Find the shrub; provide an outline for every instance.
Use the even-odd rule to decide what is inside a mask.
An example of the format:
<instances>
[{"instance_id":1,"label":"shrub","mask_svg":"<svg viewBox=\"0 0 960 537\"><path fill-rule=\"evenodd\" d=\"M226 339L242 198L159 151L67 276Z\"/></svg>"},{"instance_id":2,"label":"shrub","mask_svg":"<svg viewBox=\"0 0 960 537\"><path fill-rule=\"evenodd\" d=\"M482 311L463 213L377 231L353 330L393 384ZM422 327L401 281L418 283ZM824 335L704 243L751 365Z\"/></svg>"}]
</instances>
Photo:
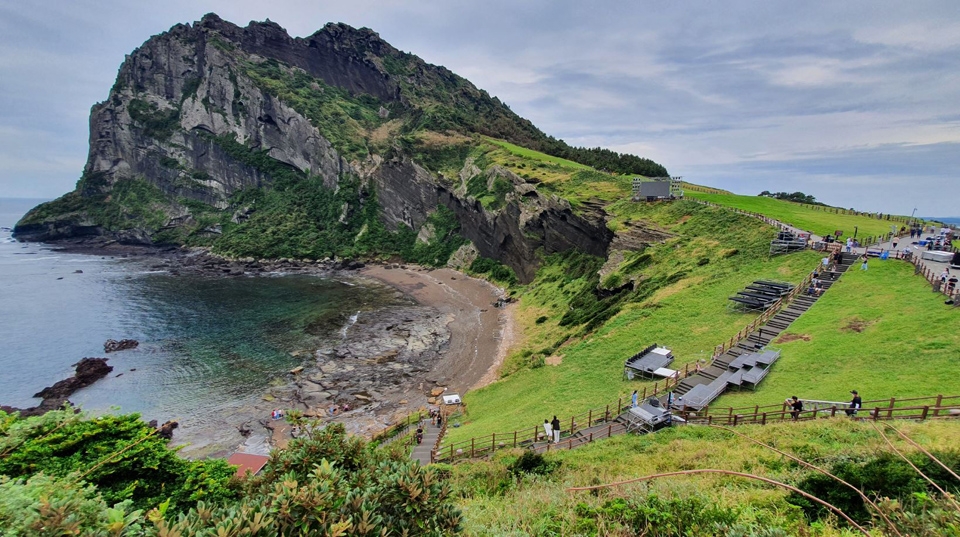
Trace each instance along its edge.
<instances>
[{"instance_id":1,"label":"shrub","mask_svg":"<svg viewBox=\"0 0 960 537\"><path fill-rule=\"evenodd\" d=\"M518 478L525 474L550 475L560 467L560 461L554 460L548 460L542 455L533 451L525 450L518 459L508 466L510 473Z\"/></svg>"}]
</instances>

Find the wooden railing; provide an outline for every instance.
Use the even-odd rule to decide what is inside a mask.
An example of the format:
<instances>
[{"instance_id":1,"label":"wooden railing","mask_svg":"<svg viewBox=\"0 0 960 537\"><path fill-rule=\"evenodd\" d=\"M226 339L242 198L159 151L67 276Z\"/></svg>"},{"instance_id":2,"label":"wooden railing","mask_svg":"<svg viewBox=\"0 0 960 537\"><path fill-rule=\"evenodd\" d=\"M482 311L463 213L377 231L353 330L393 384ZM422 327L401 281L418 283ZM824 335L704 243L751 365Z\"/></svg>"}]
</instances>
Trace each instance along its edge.
<instances>
[{"instance_id":1,"label":"wooden railing","mask_svg":"<svg viewBox=\"0 0 960 537\"><path fill-rule=\"evenodd\" d=\"M499 449L521 447L547 440L541 423L521 429L502 433L496 433L441 445L442 433L433 451L432 458L433 462L450 462L460 459L468 459L487 455ZM630 401L620 397L617 402L594 408L562 420L563 425L561 438L568 438L580 431L604 423L609 423L622 413L629 407ZM687 365L674 376L655 382L652 388L645 387L638 395L638 399L643 400L664 394L674 388L685 378L697 372ZM552 449L557 449L555 444Z\"/></svg>"},{"instance_id":2,"label":"wooden railing","mask_svg":"<svg viewBox=\"0 0 960 537\"><path fill-rule=\"evenodd\" d=\"M926 279L931 284L933 292L941 293L949 299L953 300L956 305L960 298L960 289L955 288L951 291L947 285L941 282L939 273L931 270L922 264L919 253L911 256L907 261L914 265L914 271L915 275L920 275Z\"/></svg>"},{"instance_id":3,"label":"wooden railing","mask_svg":"<svg viewBox=\"0 0 960 537\"><path fill-rule=\"evenodd\" d=\"M771 317L775 316L783 307L791 302L796 296L804 291L808 287L812 280L813 272L821 269L821 265L819 264L805 276L803 280L786 295L775 302L756 318L728 340L716 346L712 358L715 359L740 342L769 321Z\"/></svg>"},{"instance_id":4,"label":"wooden railing","mask_svg":"<svg viewBox=\"0 0 960 537\"><path fill-rule=\"evenodd\" d=\"M960 395L952 396L945 396L941 394L933 397L895 398L865 401L855 417L863 419L883 420L890 419L922 419L960 416ZM726 425L763 424L794 419L789 404L785 402L780 404L737 408L730 407L721 409L705 407L699 411L684 411L679 414L690 424ZM802 411L797 419L808 420L845 414L849 404L838 403L827 408L810 409Z\"/></svg>"},{"instance_id":5,"label":"wooden railing","mask_svg":"<svg viewBox=\"0 0 960 537\"><path fill-rule=\"evenodd\" d=\"M423 413L419 411L409 415L403 420L385 429L379 433L373 436L372 441L379 442L378 446L381 447L389 444L406 435L412 431L412 427L423 419Z\"/></svg>"}]
</instances>

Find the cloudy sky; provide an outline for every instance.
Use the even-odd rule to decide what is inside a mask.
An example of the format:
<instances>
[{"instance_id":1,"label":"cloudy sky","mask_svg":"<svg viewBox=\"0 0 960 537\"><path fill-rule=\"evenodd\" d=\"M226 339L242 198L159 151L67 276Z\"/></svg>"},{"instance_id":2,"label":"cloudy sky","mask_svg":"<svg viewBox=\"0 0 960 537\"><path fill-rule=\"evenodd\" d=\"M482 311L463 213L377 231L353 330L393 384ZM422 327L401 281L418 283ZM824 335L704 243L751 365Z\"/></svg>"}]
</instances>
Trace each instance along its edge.
<instances>
[{"instance_id":1,"label":"cloudy sky","mask_svg":"<svg viewBox=\"0 0 960 537\"><path fill-rule=\"evenodd\" d=\"M106 98L124 54L176 23L195 21L210 11L238 24L270 18L298 37L308 35L331 21L372 28L394 46L445 66L497 96L544 131L576 145L602 146L651 158L690 181L752 195L764 190L804 191L829 204L874 211L935 216L960 216L960 2L653 2L513 1L334 1L70 0L0 0L0 197L54 197L72 189L86 159L89 106Z\"/></svg>"}]
</instances>

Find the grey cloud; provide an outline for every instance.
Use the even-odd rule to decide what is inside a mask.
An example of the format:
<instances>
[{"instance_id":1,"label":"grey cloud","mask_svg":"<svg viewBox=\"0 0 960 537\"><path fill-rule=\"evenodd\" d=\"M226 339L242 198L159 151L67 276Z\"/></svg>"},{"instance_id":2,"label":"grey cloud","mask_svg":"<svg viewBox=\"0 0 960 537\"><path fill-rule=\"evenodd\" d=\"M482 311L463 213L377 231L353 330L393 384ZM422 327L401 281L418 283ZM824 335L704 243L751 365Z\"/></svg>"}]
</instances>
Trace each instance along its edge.
<instances>
[{"instance_id":1,"label":"grey cloud","mask_svg":"<svg viewBox=\"0 0 960 537\"><path fill-rule=\"evenodd\" d=\"M465 0L402 2L292 0L267 4L252 0L146 3L106 0L97 3L44 0L24 3L0 2L0 132L21 132L42 144L0 147L0 163L21 161L16 171L0 166L0 188L18 195L56 196L71 188L80 169L66 169L85 154L87 114L92 103L105 97L124 55L154 34L212 11L240 25L270 17L296 35L308 35L330 20L370 27L395 46L462 74L552 135L580 145L603 146L639 152L694 180L747 193L777 189L808 190L819 198L848 206L848 195L873 210L901 210L914 202L890 196L881 190L921 179L939 192L956 188L957 158L950 158L960 140L955 104L960 97L960 4L948 1L903 4L898 2L712 3L698 5L651 3L589 3L560 0L469 2ZM918 199L929 206L926 213L958 213L946 199Z\"/></svg>"}]
</instances>

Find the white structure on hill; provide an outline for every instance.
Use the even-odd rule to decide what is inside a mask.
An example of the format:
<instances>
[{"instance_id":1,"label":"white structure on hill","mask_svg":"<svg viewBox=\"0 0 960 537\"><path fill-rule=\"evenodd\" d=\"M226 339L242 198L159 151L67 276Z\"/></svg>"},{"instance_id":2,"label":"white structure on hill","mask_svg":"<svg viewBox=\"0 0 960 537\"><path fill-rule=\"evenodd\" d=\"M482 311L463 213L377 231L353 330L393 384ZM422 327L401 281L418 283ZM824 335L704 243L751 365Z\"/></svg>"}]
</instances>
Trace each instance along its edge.
<instances>
[{"instance_id":1,"label":"white structure on hill","mask_svg":"<svg viewBox=\"0 0 960 537\"><path fill-rule=\"evenodd\" d=\"M678 176L676 177L663 177L651 178L647 180L640 178L634 178L632 188L633 194L632 201L651 201L681 199L683 198L683 191L681 185L682 177Z\"/></svg>"}]
</instances>

